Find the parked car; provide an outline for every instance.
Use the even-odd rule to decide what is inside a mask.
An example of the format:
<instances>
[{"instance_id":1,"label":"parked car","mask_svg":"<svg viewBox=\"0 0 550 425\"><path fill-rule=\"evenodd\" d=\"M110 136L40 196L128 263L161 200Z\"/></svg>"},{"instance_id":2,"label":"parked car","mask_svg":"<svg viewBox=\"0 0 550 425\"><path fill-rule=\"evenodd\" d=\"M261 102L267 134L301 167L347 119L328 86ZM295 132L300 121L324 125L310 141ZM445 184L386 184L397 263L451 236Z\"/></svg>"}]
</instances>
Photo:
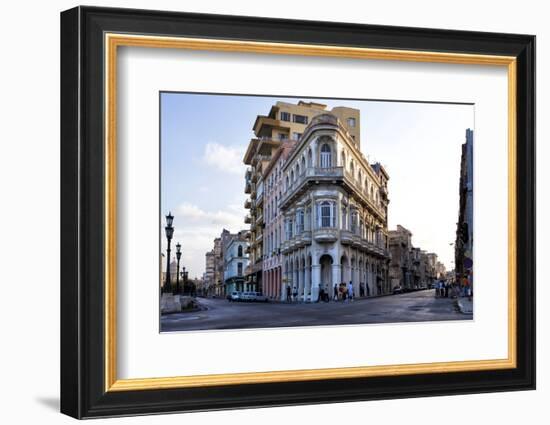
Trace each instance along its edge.
<instances>
[{"instance_id":1,"label":"parked car","mask_svg":"<svg viewBox=\"0 0 550 425\"><path fill-rule=\"evenodd\" d=\"M403 289L402 287L398 285L393 288L393 294L399 294L403 293Z\"/></svg>"},{"instance_id":2,"label":"parked car","mask_svg":"<svg viewBox=\"0 0 550 425\"><path fill-rule=\"evenodd\" d=\"M267 302L269 301L267 296L263 295L259 292L253 292L253 297L252 301L261 302Z\"/></svg>"},{"instance_id":3,"label":"parked car","mask_svg":"<svg viewBox=\"0 0 550 425\"><path fill-rule=\"evenodd\" d=\"M227 296L228 300L231 301L240 301L241 299L241 293L236 291L233 292Z\"/></svg>"},{"instance_id":4,"label":"parked car","mask_svg":"<svg viewBox=\"0 0 550 425\"><path fill-rule=\"evenodd\" d=\"M248 302L253 301L255 296L255 292L251 292L247 291L248 292L243 292L241 293L239 301L243 301Z\"/></svg>"}]
</instances>

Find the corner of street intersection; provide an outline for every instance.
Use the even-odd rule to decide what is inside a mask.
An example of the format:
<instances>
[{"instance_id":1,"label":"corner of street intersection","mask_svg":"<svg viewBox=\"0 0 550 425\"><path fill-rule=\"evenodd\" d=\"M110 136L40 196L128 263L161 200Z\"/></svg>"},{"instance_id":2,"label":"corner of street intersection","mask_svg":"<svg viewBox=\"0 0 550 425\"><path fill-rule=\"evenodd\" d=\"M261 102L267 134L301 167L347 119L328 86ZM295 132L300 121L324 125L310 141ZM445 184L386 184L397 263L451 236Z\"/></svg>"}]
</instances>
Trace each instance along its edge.
<instances>
[{"instance_id":1,"label":"corner of street intersection","mask_svg":"<svg viewBox=\"0 0 550 425\"><path fill-rule=\"evenodd\" d=\"M279 302L267 303L230 302L221 298L196 298L201 310L161 315L161 332L179 331L288 327L295 326L315 326L386 323L462 320L471 320L473 316L471 308L460 311L457 299L441 297L435 298L435 289L408 293L359 299L352 301L336 301L312 303L283 303ZM468 304L467 300L460 298L460 305Z\"/></svg>"}]
</instances>

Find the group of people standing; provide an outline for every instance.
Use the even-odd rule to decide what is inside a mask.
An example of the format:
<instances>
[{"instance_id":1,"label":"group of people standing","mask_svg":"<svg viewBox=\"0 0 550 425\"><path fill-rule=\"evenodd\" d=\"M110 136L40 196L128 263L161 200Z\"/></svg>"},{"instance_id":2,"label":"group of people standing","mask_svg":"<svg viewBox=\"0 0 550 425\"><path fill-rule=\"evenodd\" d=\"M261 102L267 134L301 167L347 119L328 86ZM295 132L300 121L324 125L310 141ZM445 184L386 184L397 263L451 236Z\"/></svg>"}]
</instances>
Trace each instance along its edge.
<instances>
[{"instance_id":1,"label":"group of people standing","mask_svg":"<svg viewBox=\"0 0 550 425\"><path fill-rule=\"evenodd\" d=\"M450 283L444 280L439 280L435 285L435 297L437 298L442 297L446 298L451 297L451 298L462 297L467 297L471 298L472 294L471 285L467 284L462 285Z\"/></svg>"},{"instance_id":2,"label":"group of people standing","mask_svg":"<svg viewBox=\"0 0 550 425\"><path fill-rule=\"evenodd\" d=\"M353 301L355 297L354 292L352 281L347 284L343 282L338 285L334 285L333 290L332 301L342 301L344 302L349 301ZM286 301L290 303L298 299L298 293L295 287L293 291L290 286L291 285L287 285L286 290ZM317 301L329 302L331 297L329 293L322 287L319 292L319 297Z\"/></svg>"},{"instance_id":3,"label":"group of people standing","mask_svg":"<svg viewBox=\"0 0 550 425\"><path fill-rule=\"evenodd\" d=\"M355 297L354 292L352 281L347 284L343 282L338 285L334 285L333 288L332 301L342 301L344 302L349 301L353 301ZM318 301L330 302L330 293L326 292L324 288L321 288Z\"/></svg>"},{"instance_id":4,"label":"group of people standing","mask_svg":"<svg viewBox=\"0 0 550 425\"><path fill-rule=\"evenodd\" d=\"M436 283L435 288L435 298L442 297L448 298L451 287L451 286L447 281L441 280Z\"/></svg>"}]
</instances>

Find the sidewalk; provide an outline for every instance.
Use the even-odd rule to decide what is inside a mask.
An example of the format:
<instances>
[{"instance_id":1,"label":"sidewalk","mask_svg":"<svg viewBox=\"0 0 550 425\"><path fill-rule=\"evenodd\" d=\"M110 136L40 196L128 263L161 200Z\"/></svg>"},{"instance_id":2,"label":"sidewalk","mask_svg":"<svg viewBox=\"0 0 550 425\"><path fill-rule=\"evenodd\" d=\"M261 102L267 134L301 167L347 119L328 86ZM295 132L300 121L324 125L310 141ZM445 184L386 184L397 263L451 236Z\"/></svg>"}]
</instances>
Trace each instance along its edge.
<instances>
[{"instance_id":1,"label":"sidewalk","mask_svg":"<svg viewBox=\"0 0 550 425\"><path fill-rule=\"evenodd\" d=\"M466 314L473 314L473 301L471 301L466 297L461 297L463 298L458 298L457 303L458 308L461 313Z\"/></svg>"}]
</instances>

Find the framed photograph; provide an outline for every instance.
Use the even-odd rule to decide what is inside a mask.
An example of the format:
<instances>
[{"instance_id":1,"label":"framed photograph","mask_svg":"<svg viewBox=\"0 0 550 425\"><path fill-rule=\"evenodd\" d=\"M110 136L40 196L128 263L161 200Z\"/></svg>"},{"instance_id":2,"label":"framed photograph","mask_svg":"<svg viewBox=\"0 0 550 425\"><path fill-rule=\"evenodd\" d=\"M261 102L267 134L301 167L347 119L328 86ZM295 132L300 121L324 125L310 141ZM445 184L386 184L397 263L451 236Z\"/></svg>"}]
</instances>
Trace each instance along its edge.
<instances>
[{"instance_id":1,"label":"framed photograph","mask_svg":"<svg viewBox=\"0 0 550 425\"><path fill-rule=\"evenodd\" d=\"M535 36L121 9L78 7L61 13L61 189L62 193L61 368L61 412L77 418L98 417L535 389Z\"/></svg>"}]
</instances>

